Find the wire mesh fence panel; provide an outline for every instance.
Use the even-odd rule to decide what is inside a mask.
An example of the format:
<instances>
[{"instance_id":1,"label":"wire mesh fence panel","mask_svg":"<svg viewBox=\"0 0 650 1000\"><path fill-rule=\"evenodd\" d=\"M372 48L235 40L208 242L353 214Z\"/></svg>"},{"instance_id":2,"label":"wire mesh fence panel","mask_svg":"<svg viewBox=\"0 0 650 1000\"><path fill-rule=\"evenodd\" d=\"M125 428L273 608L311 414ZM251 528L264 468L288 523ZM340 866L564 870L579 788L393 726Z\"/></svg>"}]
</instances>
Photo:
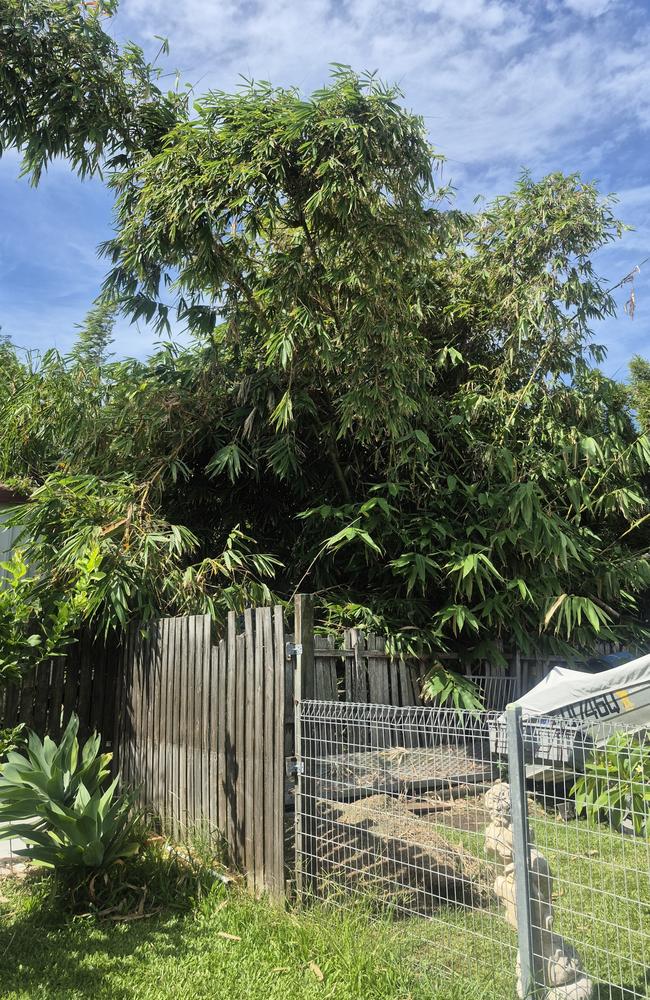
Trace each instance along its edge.
<instances>
[{"instance_id":1,"label":"wire mesh fence panel","mask_svg":"<svg viewBox=\"0 0 650 1000\"><path fill-rule=\"evenodd\" d=\"M648 817L650 813L650 744L645 733L621 729L599 718L598 706L576 721L543 716L520 722L526 780L529 789L528 818L530 842L528 863L534 986L539 996L566 995L604 1000L629 1000L650 996L650 849Z\"/></svg>"},{"instance_id":2,"label":"wire mesh fence panel","mask_svg":"<svg viewBox=\"0 0 650 1000\"><path fill-rule=\"evenodd\" d=\"M494 995L514 995L517 936L504 920L493 886L502 866L485 852L485 829L491 821L485 807L485 795L499 776L500 763L489 754L488 717L429 707L402 707L307 701L299 706L301 721L299 818L301 835L297 843L298 884L304 896L332 901L338 906L362 905L375 914L400 921L404 944L435 971L462 976L481 976L494 985Z\"/></svg>"},{"instance_id":3,"label":"wire mesh fence panel","mask_svg":"<svg viewBox=\"0 0 650 1000\"><path fill-rule=\"evenodd\" d=\"M503 711L509 703L520 695L518 688L519 682L516 677L499 675L487 676L476 674L471 674L466 676L476 687L478 697L487 711Z\"/></svg>"},{"instance_id":4,"label":"wire mesh fence panel","mask_svg":"<svg viewBox=\"0 0 650 1000\"><path fill-rule=\"evenodd\" d=\"M491 997L535 996L549 1000L633 1000L650 996L650 864L648 832L650 805L650 749L643 734L621 733L602 723L590 728L581 722L542 718L518 723L516 754L502 713L465 713L433 707L408 707L309 701L300 703L299 792L297 800L301 833L295 848L301 896L347 907L363 906L369 913L399 922L405 953L431 975L454 976ZM530 956L531 977L522 984L519 955L523 926L529 934L522 967ZM513 812L523 819L521 839L513 823Z\"/></svg>"}]
</instances>

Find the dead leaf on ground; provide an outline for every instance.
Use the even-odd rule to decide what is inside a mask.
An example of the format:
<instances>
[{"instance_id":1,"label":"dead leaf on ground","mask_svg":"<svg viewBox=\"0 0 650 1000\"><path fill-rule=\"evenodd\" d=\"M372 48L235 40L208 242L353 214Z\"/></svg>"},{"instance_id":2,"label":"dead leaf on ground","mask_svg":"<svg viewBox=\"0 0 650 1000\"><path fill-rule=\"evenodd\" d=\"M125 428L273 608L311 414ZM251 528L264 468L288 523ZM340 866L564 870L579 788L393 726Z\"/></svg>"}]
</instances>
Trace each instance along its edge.
<instances>
[{"instance_id":1,"label":"dead leaf on ground","mask_svg":"<svg viewBox=\"0 0 650 1000\"><path fill-rule=\"evenodd\" d=\"M324 979L324 975L319 966L315 962L309 961L309 968L316 978L318 980L322 982Z\"/></svg>"}]
</instances>

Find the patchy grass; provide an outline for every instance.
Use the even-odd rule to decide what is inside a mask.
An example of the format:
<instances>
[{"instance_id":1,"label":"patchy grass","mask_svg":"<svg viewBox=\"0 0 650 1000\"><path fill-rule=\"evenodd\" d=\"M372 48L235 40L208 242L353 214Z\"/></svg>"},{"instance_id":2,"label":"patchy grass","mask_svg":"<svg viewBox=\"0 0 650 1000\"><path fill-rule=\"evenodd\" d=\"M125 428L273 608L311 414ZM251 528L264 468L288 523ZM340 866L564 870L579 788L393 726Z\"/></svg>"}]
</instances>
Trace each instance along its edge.
<instances>
[{"instance_id":1,"label":"patchy grass","mask_svg":"<svg viewBox=\"0 0 650 1000\"><path fill-rule=\"evenodd\" d=\"M335 998L339 1000L462 1000L487 1000L495 996L491 983L453 981L424 958L416 962L411 938L406 959L403 926L370 920L362 908L351 912L318 907L300 914L250 899L242 891L215 886L190 914L169 914L124 923L65 917L52 893L52 882L45 878L17 884L2 883L2 923L0 927L0 978L3 1000L75 1000L81 996L102 1000L205 1000L228 996L241 1000L280 1000L286 998Z\"/></svg>"},{"instance_id":2,"label":"patchy grass","mask_svg":"<svg viewBox=\"0 0 650 1000\"><path fill-rule=\"evenodd\" d=\"M236 1000L273 1000L282 998L352 1000L510 1000L514 995L515 936L498 909L475 912L461 906L444 906L432 919L404 918L397 914L380 918L367 899L345 896L298 912L251 899L242 889L203 879L200 864L193 874L168 859L148 856L127 879L134 889L126 910L110 911L122 898L123 877L89 916L72 915L63 909L56 881L48 875L0 883L0 995L3 1000L71 1000L84 996L104 1000L205 1000L231 995ZM540 813L533 820L535 840L548 858L555 875L555 928L577 947L589 972L600 981L592 1000L629 1000L649 995L646 977L650 971L650 870L648 841L635 840L578 822L562 824ZM482 856L483 833L446 828L444 834L478 857ZM143 906L140 885L150 885L151 898Z\"/></svg>"}]
</instances>

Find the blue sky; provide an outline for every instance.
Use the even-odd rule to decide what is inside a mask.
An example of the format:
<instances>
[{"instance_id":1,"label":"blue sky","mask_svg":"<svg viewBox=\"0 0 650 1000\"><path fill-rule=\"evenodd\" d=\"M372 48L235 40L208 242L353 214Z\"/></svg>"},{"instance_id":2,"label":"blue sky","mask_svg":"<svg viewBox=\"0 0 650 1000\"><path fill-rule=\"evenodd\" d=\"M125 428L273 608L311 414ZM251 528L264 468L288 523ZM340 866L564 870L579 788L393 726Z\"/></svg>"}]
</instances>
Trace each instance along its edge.
<instances>
[{"instance_id":1,"label":"blue sky","mask_svg":"<svg viewBox=\"0 0 650 1000\"><path fill-rule=\"evenodd\" d=\"M538 176L553 170L577 171L620 197L619 215L636 230L598 256L599 271L614 283L650 254L650 0L335 0L124 0L110 28L119 40L135 39L153 56L158 47L154 35L168 36L172 50L166 65L201 90L236 88L240 75L296 85L307 92L325 82L330 62L348 63L355 68L377 70L383 79L401 84L407 105L424 116L434 145L448 157L444 176L456 186L458 201L466 207L477 193L490 197L509 190L523 166ZM0 161L0 326L19 346L67 349L101 283L104 268L95 247L111 233L111 198L98 182L79 183L62 163L54 165L36 190L18 178L19 159L10 153ZM618 318L598 326L595 339L609 348L606 370L622 377L634 352L650 354L650 260L636 279L637 309L633 322L620 308ZM115 351L144 356L155 339L148 330L119 324ZM618 295L622 307L628 290Z\"/></svg>"}]
</instances>

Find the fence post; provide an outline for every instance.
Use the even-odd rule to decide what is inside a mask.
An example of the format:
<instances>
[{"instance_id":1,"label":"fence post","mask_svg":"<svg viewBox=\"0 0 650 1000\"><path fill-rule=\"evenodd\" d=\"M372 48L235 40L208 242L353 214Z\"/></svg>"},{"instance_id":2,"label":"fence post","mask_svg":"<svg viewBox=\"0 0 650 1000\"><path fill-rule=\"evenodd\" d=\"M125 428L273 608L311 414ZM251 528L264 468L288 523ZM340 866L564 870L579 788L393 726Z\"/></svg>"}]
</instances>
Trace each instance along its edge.
<instances>
[{"instance_id":1,"label":"fence post","mask_svg":"<svg viewBox=\"0 0 650 1000\"><path fill-rule=\"evenodd\" d=\"M303 889L303 865L309 856L305 848L306 835L310 826L307 815L303 825L303 801L307 797L304 777L305 767L304 757L307 756L309 765L309 756L304 753L301 718L301 701L314 695L314 650L313 599L311 595L297 594L295 600L294 632L295 652L294 696L295 750L297 765L295 796L295 834L296 886L298 899L302 899Z\"/></svg>"},{"instance_id":2,"label":"fence post","mask_svg":"<svg viewBox=\"0 0 650 1000\"><path fill-rule=\"evenodd\" d=\"M525 776L525 765L521 706L510 704L506 708L507 726L507 744L512 822L517 924L522 992L524 999L536 996L535 971L531 911L529 868L530 862L530 843Z\"/></svg>"},{"instance_id":3,"label":"fence post","mask_svg":"<svg viewBox=\"0 0 650 1000\"><path fill-rule=\"evenodd\" d=\"M296 660L296 673L300 675L301 686L300 697L304 699L312 699L315 694L315 679L314 658L315 654L314 631L313 598L310 594L297 594L295 601L295 642L298 648Z\"/></svg>"},{"instance_id":4,"label":"fence post","mask_svg":"<svg viewBox=\"0 0 650 1000\"><path fill-rule=\"evenodd\" d=\"M518 646L515 650L514 660L515 674L515 700L520 699L525 692L523 690L522 675L521 654Z\"/></svg>"}]
</instances>

